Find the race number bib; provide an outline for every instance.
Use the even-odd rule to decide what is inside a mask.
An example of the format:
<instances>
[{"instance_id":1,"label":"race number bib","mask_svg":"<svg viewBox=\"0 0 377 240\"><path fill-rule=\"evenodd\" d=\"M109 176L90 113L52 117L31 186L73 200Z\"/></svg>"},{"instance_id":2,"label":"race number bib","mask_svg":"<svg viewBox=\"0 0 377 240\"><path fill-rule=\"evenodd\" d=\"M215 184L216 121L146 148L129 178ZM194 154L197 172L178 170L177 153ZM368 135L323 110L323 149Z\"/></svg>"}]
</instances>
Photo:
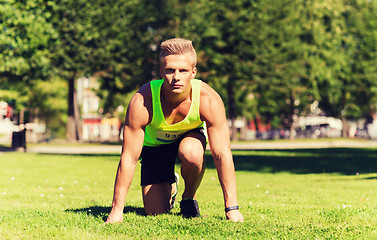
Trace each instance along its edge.
<instances>
[{"instance_id":1,"label":"race number bib","mask_svg":"<svg viewBox=\"0 0 377 240\"><path fill-rule=\"evenodd\" d=\"M157 131L156 134L157 140L163 142L168 143L173 142L179 138L181 135L182 137L182 133L170 132L161 131Z\"/></svg>"}]
</instances>

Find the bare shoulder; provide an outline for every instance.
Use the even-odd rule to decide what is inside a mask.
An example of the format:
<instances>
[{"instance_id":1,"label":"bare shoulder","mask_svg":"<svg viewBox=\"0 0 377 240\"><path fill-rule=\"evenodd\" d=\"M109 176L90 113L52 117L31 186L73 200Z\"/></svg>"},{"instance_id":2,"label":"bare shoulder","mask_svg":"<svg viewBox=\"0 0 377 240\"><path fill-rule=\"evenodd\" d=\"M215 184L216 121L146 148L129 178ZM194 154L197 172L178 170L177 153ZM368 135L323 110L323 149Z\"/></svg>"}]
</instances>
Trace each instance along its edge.
<instances>
[{"instance_id":1,"label":"bare shoulder","mask_svg":"<svg viewBox=\"0 0 377 240\"><path fill-rule=\"evenodd\" d=\"M222 100L219 94L211 87L206 83L204 82L202 82L201 88L200 99L201 97L201 102L202 104L202 100L204 104L209 102L213 102L210 100L214 100L215 102L220 101L221 104L222 102Z\"/></svg>"},{"instance_id":2,"label":"bare shoulder","mask_svg":"<svg viewBox=\"0 0 377 240\"><path fill-rule=\"evenodd\" d=\"M132 98L130 102L129 106L133 108L141 108L145 107L146 108L150 107L151 103L151 95L150 84L148 83L146 83L138 90Z\"/></svg>"},{"instance_id":3,"label":"bare shoulder","mask_svg":"<svg viewBox=\"0 0 377 240\"><path fill-rule=\"evenodd\" d=\"M151 95L150 84L146 82L132 98L127 109L126 122L127 125L139 125L143 127L147 125L150 121L150 120L152 113L152 99Z\"/></svg>"},{"instance_id":4,"label":"bare shoulder","mask_svg":"<svg viewBox=\"0 0 377 240\"><path fill-rule=\"evenodd\" d=\"M203 82L202 83L200 98L200 113L202 120L208 122L212 122L215 115L216 116L220 116L224 115L225 117L225 110L223 102L219 94L211 87L207 84Z\"/></svg>"}]
</instances>

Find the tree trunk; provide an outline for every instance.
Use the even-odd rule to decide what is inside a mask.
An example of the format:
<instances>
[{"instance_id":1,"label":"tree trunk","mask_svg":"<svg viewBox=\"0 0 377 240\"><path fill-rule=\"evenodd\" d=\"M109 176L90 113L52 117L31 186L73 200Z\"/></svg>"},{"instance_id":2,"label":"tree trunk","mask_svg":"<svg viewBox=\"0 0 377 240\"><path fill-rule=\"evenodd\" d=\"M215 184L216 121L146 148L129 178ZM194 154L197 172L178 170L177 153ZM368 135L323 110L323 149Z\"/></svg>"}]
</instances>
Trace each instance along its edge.
<instances>
[{"instance_id":1,"label":"tree trunk","mask_svg":"<svg viewBox=\"0 0 377 240\"><path fill-rule=\"evenodd\" d=\"M341 136L344 138L349 138L350 136L349 137L350 130L350 126L347 121L346 117L341 114L342 125ZM346 103L346 93L345 89L342 89L342 95L341 102L343 107L342 109L344 110Z\"/></svg>"},{"instance_id":2,"label":"tree trunk","mask_svg":"<svg viewBox=\"0 0 377 240\"><path fill-rule=\"evenodd\" d=\"M81 141L82 137L80 125L81 125L80 121L80 117L77 99L75 89L75 82L76 74L75 74L67 80L69 81L68 88L68 120L67 125L66 140L69 142L74 142Z\"/></svg>"},{"instance_id":3,"label":"tree trunk","mask_svg":"<svg viewBox=\"0 0 377 240\"><path fill-rule=\"evenodd\" d=\"M290 101L290 107L289 105L290 110L288 118L288 122L290 131L290 140L294 140L295 138L295 105L294 106L295 99L294 94L293 92Z\"/></svg>"},{"instance_id":4,"label":"tree trunk","mask_svg":"<svg viewBox=\"0 0 377 240\"><path fill-rule=\"evenodd\" d=\"M290 132L289 136L290 140L294 140L295 138L295 129L293 124L291 124L290 128Z\"/></svg>"},{"instance_id":5,"label":"tree trunk","mask_svg":"<svg viewBox=\"0 0 377 240\"><path fill-rule=\"evenodd\" d=\"M81 116L78 103L76 91L74 93L74 103L75 121L76 129L77 139L78 141L82 141L83 137L82 136L82 127Z\"/></svg>"},{"instance_id":6,"label":"tree trunk","mask_svg":"<svg viewBox=\"0 0 377 240\"><path fill-rule=\"evenodd\" d=\"M342 121L342 127L341 136L344 138L349 138L350 127L348 123L346 118L343 115L341 119Z\"/></svg>"}]
</instances>

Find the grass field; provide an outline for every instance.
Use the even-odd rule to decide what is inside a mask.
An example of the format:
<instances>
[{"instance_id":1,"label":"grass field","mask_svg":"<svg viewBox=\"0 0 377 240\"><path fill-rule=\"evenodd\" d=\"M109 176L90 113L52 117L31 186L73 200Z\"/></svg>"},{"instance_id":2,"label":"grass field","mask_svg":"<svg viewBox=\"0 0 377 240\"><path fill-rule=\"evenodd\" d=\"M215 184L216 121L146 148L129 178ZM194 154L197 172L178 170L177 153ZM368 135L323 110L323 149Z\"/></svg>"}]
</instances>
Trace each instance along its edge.
<instances>
[{"instance_id":1,"label":"grass field","mask_svg":"<svg viewBox=\"0 0 377 240\"><path fill-rule=\"evenodd\" d=\"M104 225L103 223L110 211L115 173L119 158L117 154L58 155L29 153L7 152L0 155L0 239L377 239L377 149L341 148L321 149L233 151L237 172L239 205L245 218L244 224L225 221L222 193L211 157L207 154L207 170L198 193L198 200L203 218L188 220L178 216L179 208L173 209L172 213L147 218L143 214L139 175L139 164L127 199L123 224Z\"/></svg>"}]
</instances>

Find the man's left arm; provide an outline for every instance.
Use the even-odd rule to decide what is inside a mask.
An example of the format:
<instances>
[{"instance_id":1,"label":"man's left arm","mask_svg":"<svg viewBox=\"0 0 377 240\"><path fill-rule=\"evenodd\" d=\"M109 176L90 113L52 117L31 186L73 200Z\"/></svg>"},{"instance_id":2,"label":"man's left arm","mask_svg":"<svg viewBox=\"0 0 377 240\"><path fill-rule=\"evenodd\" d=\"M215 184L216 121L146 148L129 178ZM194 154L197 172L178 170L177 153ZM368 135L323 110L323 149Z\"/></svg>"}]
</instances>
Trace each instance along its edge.
<instances>
[{"instance_id":1,"label":"man's left arm","mask_svg":"<svg viewBox=\"0 0 377 240\"><path fill-rule=\"evenodd\" d=\"M224 105L219 95L211 88L207 85L204 85L205 89L209 93L202 96L200 108L202 120L206 121L207 126L208 138L211 151L217 171L220 184L222 188L224 198L225 208L234 207L238 206L236 187L236 177L232 154L230 148L229 129L226 118ZM243 216L240 211L236 208L235 209L231 208L232 210L226 212L227 219L237 222L243 222L244 220Z\"/></svg>"}]
</instances>

